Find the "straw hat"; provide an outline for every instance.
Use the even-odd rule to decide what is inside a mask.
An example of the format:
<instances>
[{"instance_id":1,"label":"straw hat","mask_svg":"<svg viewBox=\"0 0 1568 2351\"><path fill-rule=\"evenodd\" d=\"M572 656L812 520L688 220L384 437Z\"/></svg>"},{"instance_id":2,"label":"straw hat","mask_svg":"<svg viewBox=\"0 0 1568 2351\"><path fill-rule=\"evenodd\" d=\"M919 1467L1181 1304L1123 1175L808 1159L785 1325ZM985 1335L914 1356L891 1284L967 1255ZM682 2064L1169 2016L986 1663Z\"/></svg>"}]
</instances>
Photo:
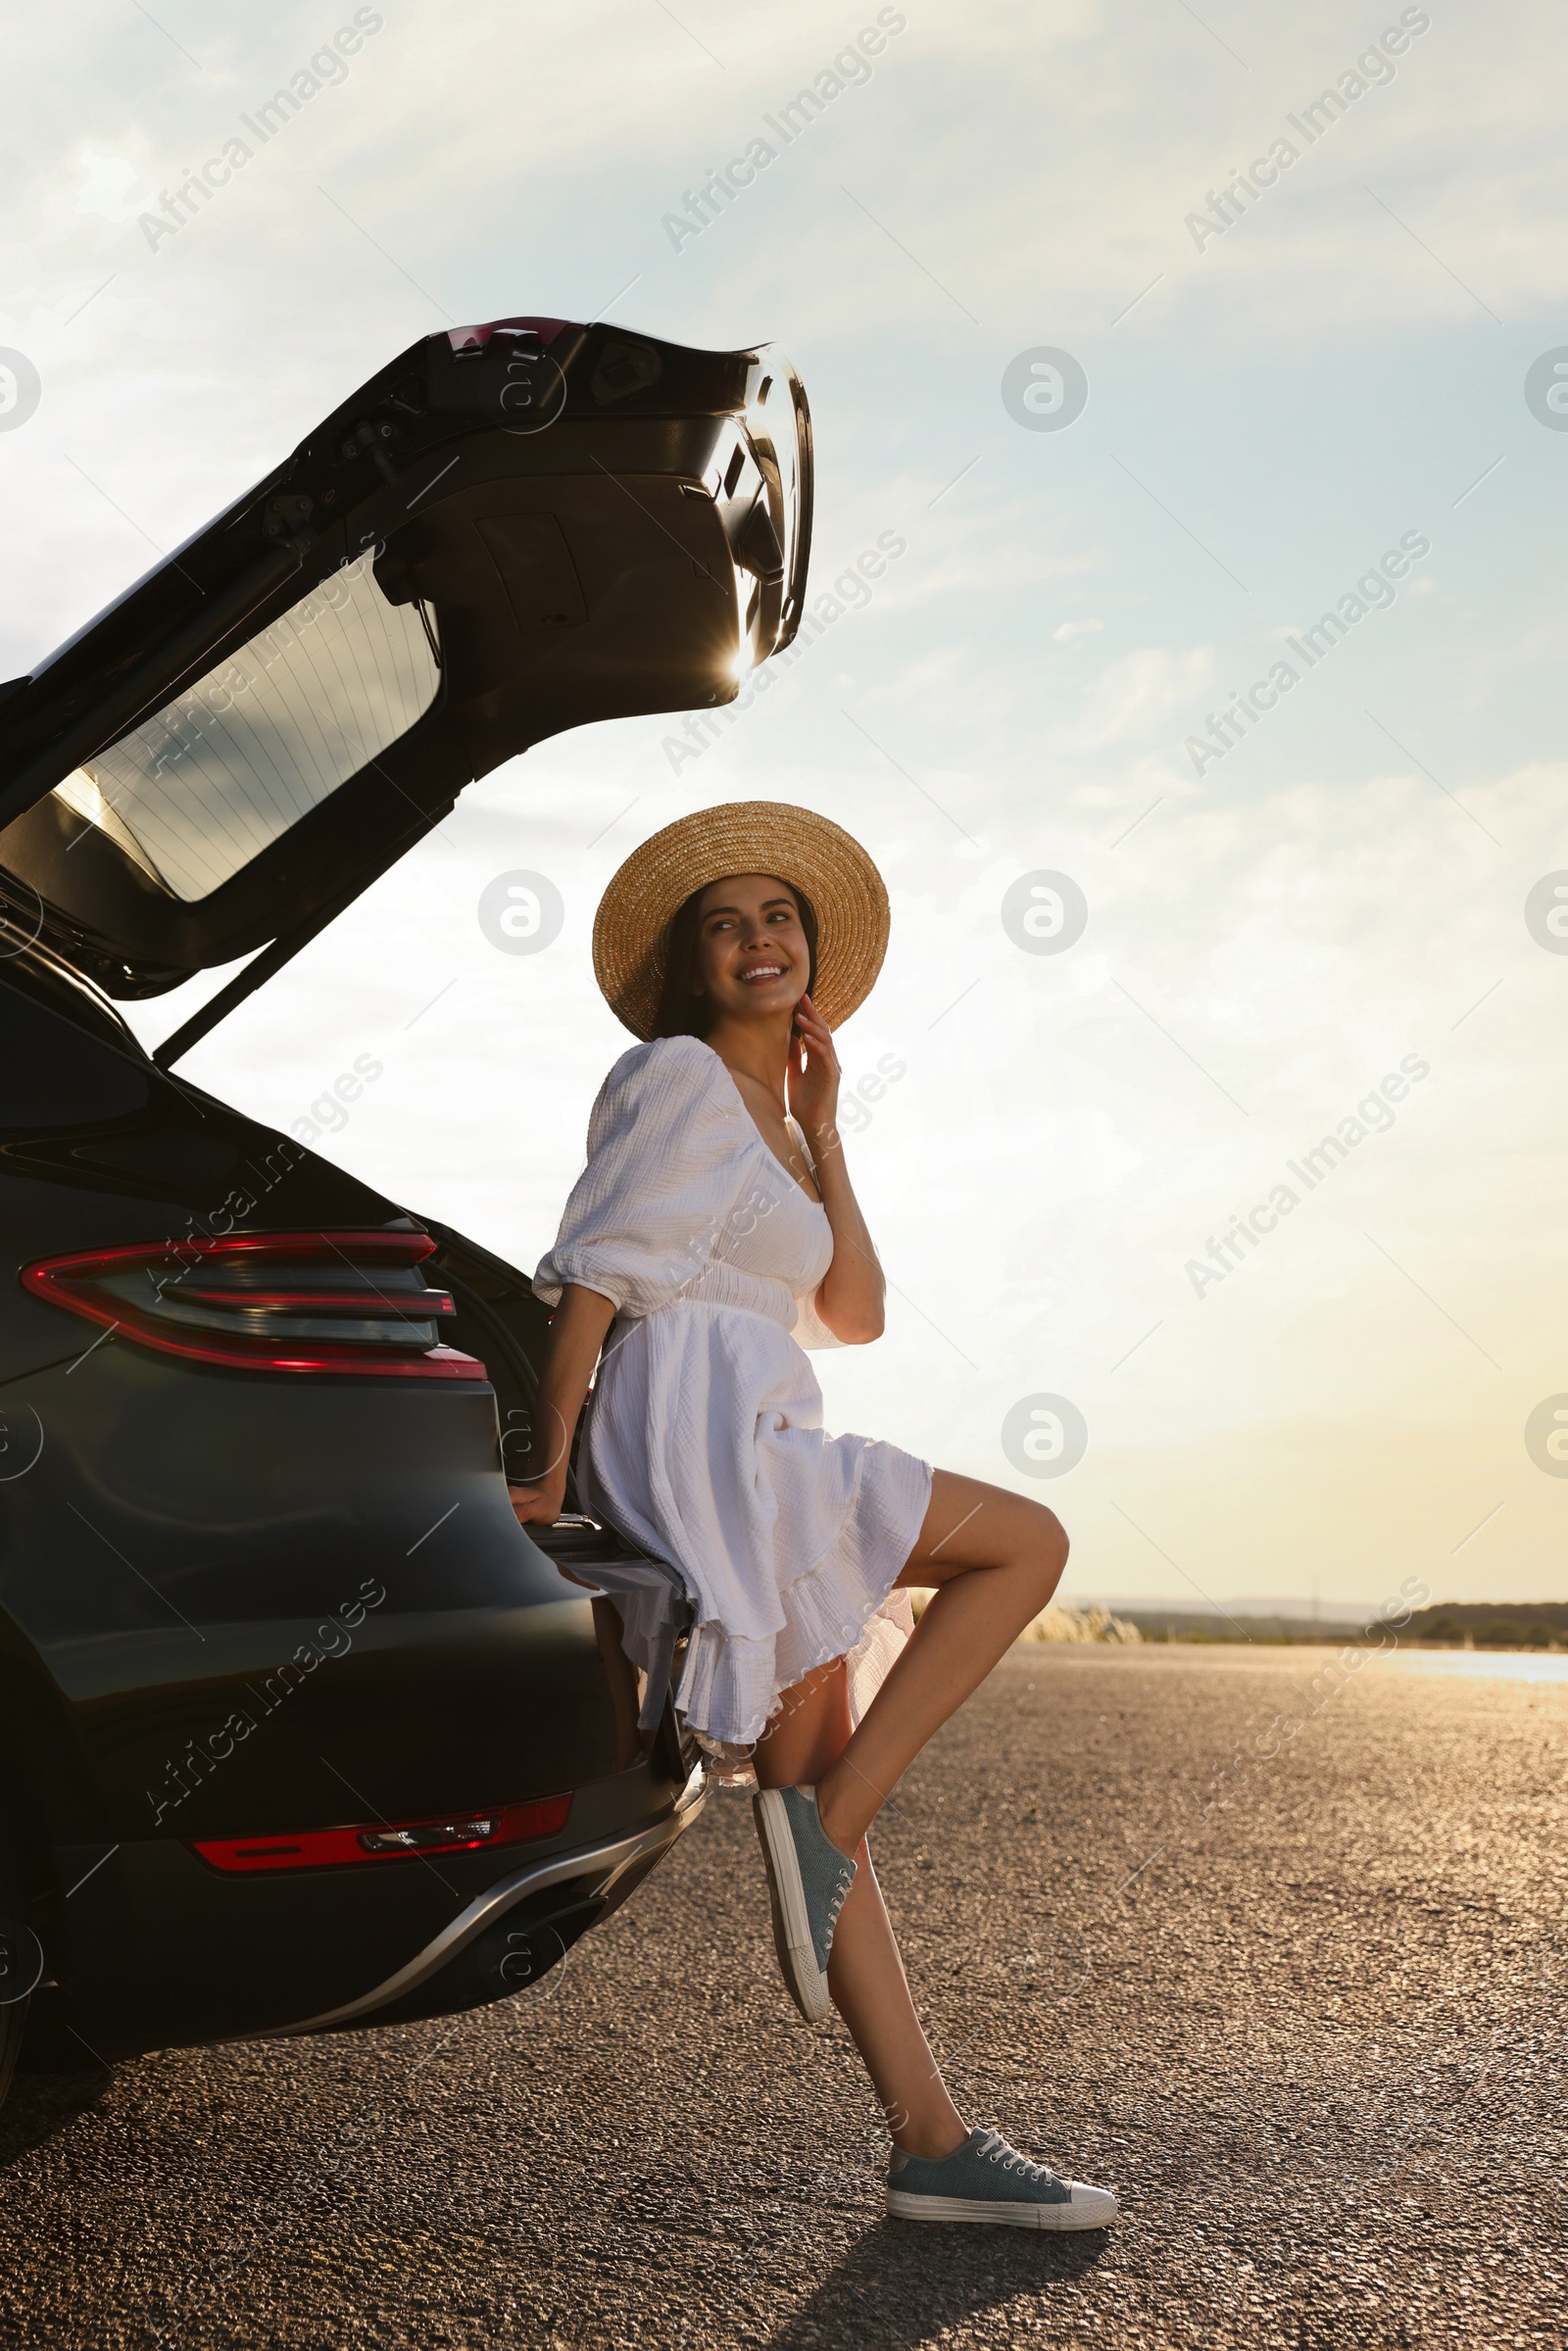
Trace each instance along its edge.
<instances>
[{"instance_id":1,"label":"straw hat","mask_svg":"<svg viewBox=\"0 0 1568 2351\"><path fill-rule=\"evenodd\" d=\"M813 1001L830 1027L838 1027L867 998L882 963L891 927L888 896L879 872L864 849L836 823L802 807L749 800L694 811L652 836L625 860L606 888L594 921L593 955L597 982L619 1020L641 1040L654 1034L664 975L670 921L691 893L731 874L759 872L774 875L805 892L818 919L817 970Z\"/></svg>"}]
</instances>

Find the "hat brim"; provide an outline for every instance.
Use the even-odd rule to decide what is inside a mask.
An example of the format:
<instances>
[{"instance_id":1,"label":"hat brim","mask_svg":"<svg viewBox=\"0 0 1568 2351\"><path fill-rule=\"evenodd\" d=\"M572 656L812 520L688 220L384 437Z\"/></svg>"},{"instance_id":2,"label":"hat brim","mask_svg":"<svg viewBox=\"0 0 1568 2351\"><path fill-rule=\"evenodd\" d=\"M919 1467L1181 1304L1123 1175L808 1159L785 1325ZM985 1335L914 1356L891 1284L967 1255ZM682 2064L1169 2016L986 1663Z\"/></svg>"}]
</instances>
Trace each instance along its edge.
<instances>
[{"instance_id":1,"label":"hat brim","mask_svg":"<svg viewBox=\"0 0 1568 2351\"><path fill-rule=\"evenodd\" d=\"M665 974L669 925L690 894L733 873L770 873L806 894L818 920L814 1004L832 1029L841 1025L868 996L884 960L890 930L889 901L881 876L866 851L845 829L811 810L786 804L750 800L695 811L654 834L626 858L604 891L595 919L592 948L596 980L618 1019L644 1042L654 1036Z\"/></svg>"}]
</instances>

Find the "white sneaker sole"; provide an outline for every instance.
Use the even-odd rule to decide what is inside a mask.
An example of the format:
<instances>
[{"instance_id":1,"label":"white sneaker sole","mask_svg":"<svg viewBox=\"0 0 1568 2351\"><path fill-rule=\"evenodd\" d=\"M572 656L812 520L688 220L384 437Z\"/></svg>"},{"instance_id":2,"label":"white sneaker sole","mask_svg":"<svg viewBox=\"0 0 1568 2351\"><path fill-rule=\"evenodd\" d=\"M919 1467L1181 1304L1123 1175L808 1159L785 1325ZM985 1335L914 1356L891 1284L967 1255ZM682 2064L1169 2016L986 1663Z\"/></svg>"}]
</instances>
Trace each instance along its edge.
<instances>
[{"instance_id":1,"label":"white sneaker sole","mask_svg":"<svg viewBox=\"0 0 1568 2351\"><path fill-rule=\"evenodd\" d=\"M767 1874L775 1948L786 1985L802 2017L812 2023L824 2021L833 2011L825 1974L817 1966L811 1940L806 1899L793 1837L782 1794L778 1789L764 1789L756 1796L754 1811Z\"/></svg>"},{"instance_id":2,"label":"white sneaker sole","mask_svg":"<svg viewBox=\"0 0 1568 2351\"><path fill-rule=\"evenodd\" d=\"M1116 2198L1107 2191L1092 2190L1082 2198L1075 2192L1072 2202L1033 2205L1009 2201L990 2202L901 2191L890 2185L885 2199L891 2217L919 2222L978 2223L1055 2231L1065 2231L1104 2228L1116 2219L1119 2209Z\"/></svg>"}]
</instances>

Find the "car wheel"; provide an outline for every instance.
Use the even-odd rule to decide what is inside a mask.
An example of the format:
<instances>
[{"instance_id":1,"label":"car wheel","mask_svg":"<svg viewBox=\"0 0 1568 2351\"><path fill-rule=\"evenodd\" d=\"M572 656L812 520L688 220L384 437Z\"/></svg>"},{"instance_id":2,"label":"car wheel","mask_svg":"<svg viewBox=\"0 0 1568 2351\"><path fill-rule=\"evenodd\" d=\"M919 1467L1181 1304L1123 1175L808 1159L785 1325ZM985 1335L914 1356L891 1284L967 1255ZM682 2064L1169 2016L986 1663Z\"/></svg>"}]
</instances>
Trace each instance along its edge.
<instances>
[{"instance_id":1,"label":"car wheel","mask_svg":"<svg viewBox=\"0 0 1568 2351\"><path fill-rule=\"evenodd\" d=\"M25 2030L29 1999L24 1997L0 2008L0 2107L4 2104L10 2089Z\"/></svg>"},{"instance_id":2,"label":"car wheel","mask_svg":"<svg viewBox=\"0 0 1568 2351\"><path fill-rule=\"evenodd\" d=\"M24 1922L24 1898L22 1873L16 1864L4 1823L0 1821L0 2106L9 2092L26 2028L31 1994L43 1971L43 1955L35 1935Z\"/></svg>"}]
</instances>

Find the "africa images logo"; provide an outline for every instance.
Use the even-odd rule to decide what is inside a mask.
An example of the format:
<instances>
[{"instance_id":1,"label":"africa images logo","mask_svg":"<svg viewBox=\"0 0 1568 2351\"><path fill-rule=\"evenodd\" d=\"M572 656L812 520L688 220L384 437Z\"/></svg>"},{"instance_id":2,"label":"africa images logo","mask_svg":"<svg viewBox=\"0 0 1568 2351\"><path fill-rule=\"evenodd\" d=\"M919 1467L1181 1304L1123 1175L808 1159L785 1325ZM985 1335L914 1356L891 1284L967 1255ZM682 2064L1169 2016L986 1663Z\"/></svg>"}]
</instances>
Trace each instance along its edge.
<instances>
[{"instance_id":1,"label":"africa images logo","mask_svg":"<svg viewBox=\"0 0 1568 2351\"><path fill-rule=\"evenodd\" d=\"M1004 371L1001 388L1003 404L1015 422L1032 431L1053 431L1067 428L1083 414L1089 399L1089 380L1080 363L1069 353L1055 346L1038 346L1019 353Z\"/></svg>"},{"instance_id":2,"label":"africa images logo","mask_svg":"<svg viewBox=\"0 0 1568 2351\"><path fill-rule=\"evenodd\" d=\"M0 347L0 431L14 430L24 424L36 411L41 397L41 381L37 368L26 355L15 349Z\"/></svg>"},{"instance_id":3,"label":"africa images logo","mask_svg":"<svg viewBox=\"0 0 1568 2351\"><path fill-rule=\"evenodd\" d=\"M1229 1231L1208 1240L1206 1261L1193 1256L1183 1268L1199 1299L1242 1265L1266 1238L1372 1134L1388 1131L1396 1122L1396 1108L1430 1073L1431 1064L1416 1053L1403 1054L1396 1070L1391 1071L1314 1145L1284 1164L1296 1183L1278 1180L1267 1197L1244 1214L1232 1214Z\"/></svg>"},{"instance_id":4,"label":"africa images logo","mask_svg":"<svg viewBox=\"0 0 1568 2351\"><path fill-rule=\"evenodd\" d=\"M1233 693L1226 710L1206 713L1208 735L1189 734L1183 747L1200 778L1207 765L1224 758L1281 700L1374 610L1388 610L1396 600L1396 582L1403 581L1415 563L1431 553L1432 542L1426 533L1411 529L1402 534L1397 548L1391 548L1311 625L1285 640L1303 666L1282 658L1242 695Z\"/></svg>"},{"instance_id":5,"label":"africa images logo","mask_svg":"<svg viewBox=\"0 0 1568 2351\"><path fill-rule=\"evenodd\" d=\"M1392 83L1397 71L1394 61L1407 53L1412 40L1430 31L1433 20L1423 9L1406 6L1396 26L1392 26L1314 98L1284 118L1302 144L1299 148L1287 132L1275 135L1265 154L1253 159L1248 171L1233 170L1225 188L1207 190L1205 212L1189 212L1185 223L1200 255L1210 241L1223 237L1281 177L1372 89Z\"/></svg>"},{"instance_id":6,"label":"africa images logo","mask_svg":"<svg viewBox=\"0 0 1568 2351\"><path fill-rule=\"evenodd\" d=\"M683 190L683 211L666 211L661 222L675 253L718 220L725 209L806 132L825 109L851 88L869 82L874 72L870 60L886 50L889 39L907 29L908 19L896 7L881 8L874 25L866 27L775 113L763 113L762 122L780 144L758 132L741 153L721 168L710 168L699 187Z\"/></svg>"},{"instance_id":7,"label":"africa images logo","mask_svg":"<svg viewBox=\"0 0 1568 2351\"><path fill-rule=\"evenodd\" d=\"M385 20L374 8L360 7L349 24L340 26L332 38L269 98L238 118L250 140L235 132L222 144L221 153L211 157L173 189L161 189L158 209L137 216L146 246L156 253L165 240L176 236L264 146L269 145L308 102L326 88L341 84L349 75L348 58L358 54L367 40L384 27Z\"/></svg>"},{"instance_id":8,"label":"africa images logo","mask_svg":"<svg viewBox=\"0 0 1568 2351\"><path fill-rule=\"evenodd\" d=\"M1084 1415L1070 1399L1055 1394L1036 1394L1020 1399L1007 1411L1002 1426L1002 1446L1013 1468L1035 1479L1054 1479L1070 1473L1086 1455L1090 1436Z\"/></svg>"},{"instance_id":9,"label":"africa images logo","mask_svg":"<svg viewBox=\"0 0 1568 2351\"><path fill-rule=\"evenodd\" d=\"M495 877L482 892L478 904L478 925L491 946L512 955L531 955L548 948L560 934L564 918L564 905L561 894L551 879L533 871L514 870Z\"/></svg>"},{"instance_id":10,"label":"africa images logo","mask_svg":"<svg viewBox=\"0 0 1568 2351\"><path fill-rule=\"evenodd\" d=\"M1081 887L1067 874L1050 869L1037 869L1017 877L1004 894L1001 910L1003 927L1013 944L1030 955L1054 955L1070 950L1083 936L1089 921L1089 904Z\"/></svg>"}]
</instances>

